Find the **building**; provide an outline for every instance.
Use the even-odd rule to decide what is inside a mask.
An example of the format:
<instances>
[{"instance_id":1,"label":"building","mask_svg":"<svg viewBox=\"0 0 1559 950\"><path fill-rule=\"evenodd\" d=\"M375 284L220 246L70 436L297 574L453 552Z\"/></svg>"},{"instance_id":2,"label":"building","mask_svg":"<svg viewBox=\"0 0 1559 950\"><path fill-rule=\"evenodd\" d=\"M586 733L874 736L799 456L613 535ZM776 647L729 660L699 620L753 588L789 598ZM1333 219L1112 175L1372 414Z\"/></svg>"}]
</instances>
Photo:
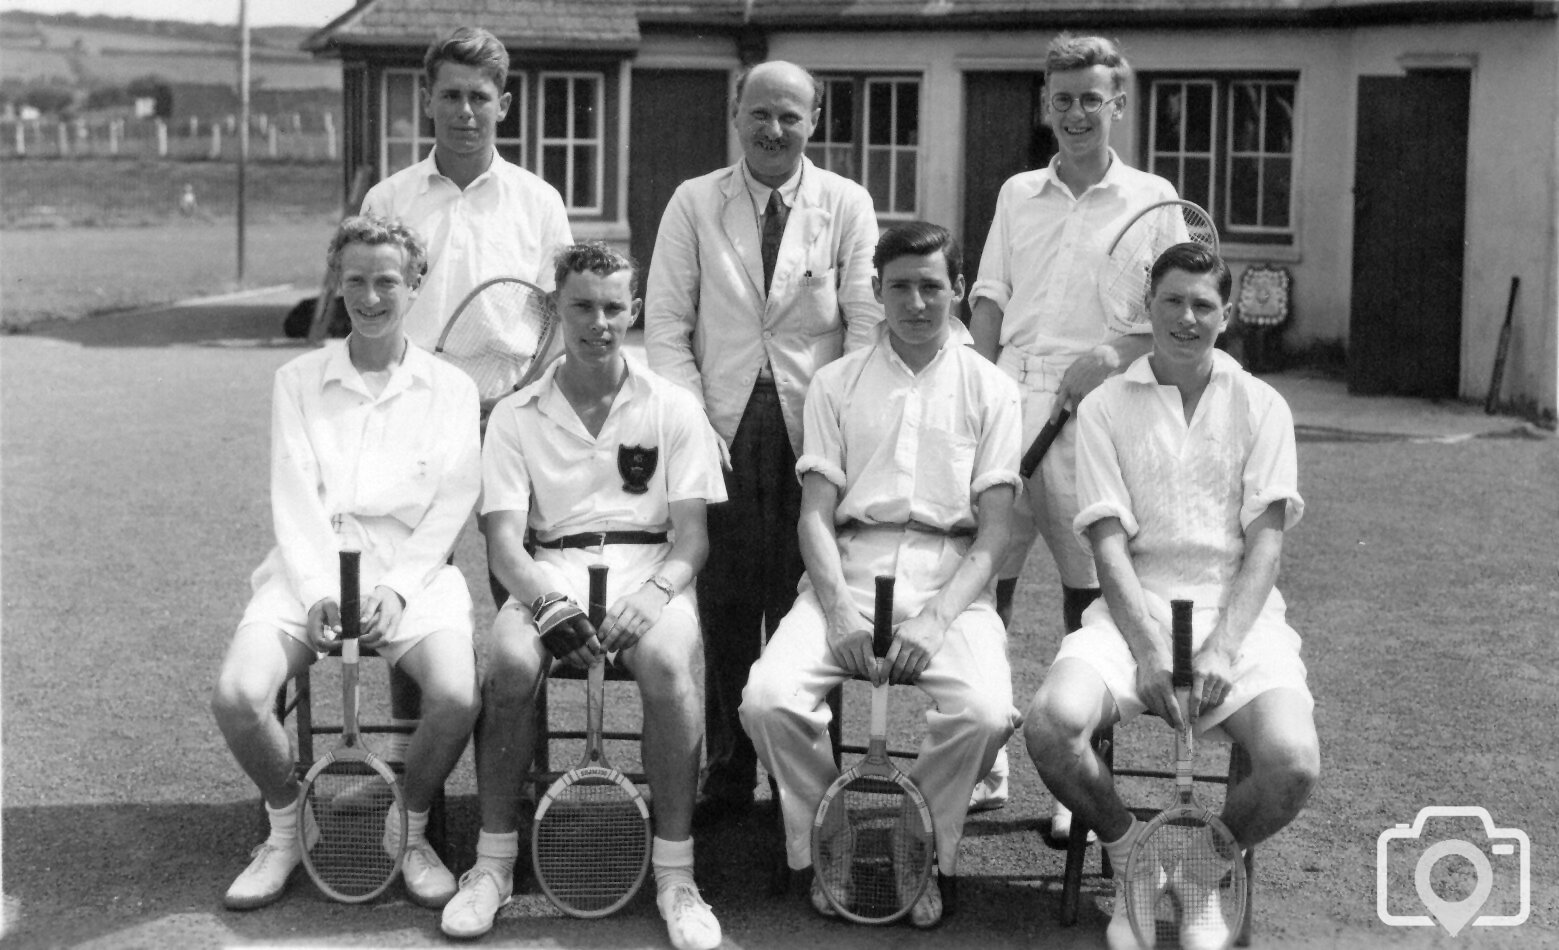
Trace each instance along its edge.
<instances>
[{"instance_id":1,"label":"building","mask_svg":"<svg viewBox=\"0 0 1559 950\"><path fill-rule=\"evenodd\" d=\"M882 223L917 216L951 225L977 256L1003 179L1046 160L1054 148L1040 120L1043 45L1060 29L1105 33L1120 40L1138 73L1114 145L1126 160L1164 175L1214 213L1236 273L1256 261L1280 264L1293 274L1292 319L1283 331L1289 348L1346 347L1351 387L1358 392L1482 399L1487 392L1511 277L1521 280L1502 402L1553 420L1559 384L1559 0L603 0L365 0L307 40L306 49L341 60L344 80L346 165L386 175L426 154L432 134L416 96L420 58L431 36L456 24L484 25L504 39L514 59L514 106L501 131L503 152L559 186L580 235L622 242L647 261L661 210L678 181L732 161L739 153L721 107L736 69L764 58L792 59L824 77L829 91L811 153L815 161L862 181L875 198Z\"/></svg>"}]
</instances>

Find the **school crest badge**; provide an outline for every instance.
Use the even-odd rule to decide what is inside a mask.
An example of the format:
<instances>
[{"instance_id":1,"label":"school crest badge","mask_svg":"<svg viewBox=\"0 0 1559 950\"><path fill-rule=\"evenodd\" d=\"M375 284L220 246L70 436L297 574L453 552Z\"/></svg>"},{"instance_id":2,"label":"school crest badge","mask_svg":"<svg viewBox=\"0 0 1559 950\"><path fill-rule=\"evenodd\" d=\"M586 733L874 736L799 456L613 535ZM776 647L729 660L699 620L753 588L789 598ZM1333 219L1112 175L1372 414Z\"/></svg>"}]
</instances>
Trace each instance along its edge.
<instances>
[{"instance_id":1,"label":"school crest badge","mask_svg":"<svg viewBox=\"0 0 1559 950\"><path fill-rule=\"evenodd\" d=\"M643 494L647 492L649 481L656 471L658 459L658 447L629 446L623 445L618 450L617 465L619 473L623 479L623 489L631 494Z\"/></svg>"}]
</instances>

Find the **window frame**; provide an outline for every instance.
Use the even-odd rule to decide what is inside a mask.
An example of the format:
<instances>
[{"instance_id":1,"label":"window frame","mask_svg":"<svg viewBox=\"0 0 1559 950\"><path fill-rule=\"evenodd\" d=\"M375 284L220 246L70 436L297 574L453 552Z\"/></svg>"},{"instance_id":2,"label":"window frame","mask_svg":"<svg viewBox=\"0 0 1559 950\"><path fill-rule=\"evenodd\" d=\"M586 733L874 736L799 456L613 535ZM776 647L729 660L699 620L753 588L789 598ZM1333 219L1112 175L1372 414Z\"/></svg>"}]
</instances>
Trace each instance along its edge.
<instances>
[{"instance_id":1,"label":"window frame","mask_svg":"<svg viewBox=\"0 0 1559 950\"><path fill-rule=\"evenodd\" d=\"M874 213L882 220L911 220L921 216L924 203L924 127L926 84L924 73L899 71L863 72L817 70L817 77L825 86L824 102L818 125L806 149L807 156L819 167L834 171L872 191L870 159L874 153L886 152L889 158L888 179L884 192L889 206L881 208L873 197ZM890 110L889 119L890 139L896 139L898 130L898 104L903 87L913 84L916 127L913 144L871 141L871 118L869 112L873 90L886 87L890 90L884 107ZM848 141L833 140L830 120L835 88L846 85L852 90L850 130L853 137ZM914 156L913 207L901 208L894 204L902 156L906 153ZM836 167L833 152L846 148L854 167L849 173Z\"/></svg>"},{"instance_id":2,"label":"window frame","mask_svg":"<svg viewBox=\"0 0 1559 950\"><path fill-rule=\"evenodd\" d=\"M378 162L380 179L386 178L405 167L424 160L435 144L430 118L424 114L424 70L420 67L385 66L379 73L379 123ZM503 123L513 122L520 133L518 137L496 136L494 143L500 153L518 154L524 160L527 156L528 74L520 71L510 71L505 90L511 94L510 114ZM410 76L412 83L412 121L414 132L410 137L392 135L393 118L390 114L390 86L392 78ZM394 168L390 166L392 149L410 145L412 158L408 165ZM520 161L524 167L530 168L529 161Z\"/></svg>"},{"instance_id":3,"label":"window frame","mask_svg":"<svg viewBox=\"0 0 1559 950\"><path fill-rule=\"evenodd\" d=\"M537 70L536 90L534 172L547 181L545 155L548 146L562 146L565 151L564 181L562 185L555 184L570 215L599 216L605 212L606 90L607 73L601 71L581 70ZM568 80L569 107L567 112L568 134L563 138L546 137L546 91L548 80ZM589 172L593 178L594 204L587 207L571 204L575 180L575 149L581 145L593 147L594 155ZM573 106L577 80L588 80L594 84L594 100L591 106L595 116L595 136L591 138L576 137L573 127L576 111Z\"/></svg>"},{"instance_id":4,"label":"window frame","mask_svg":"<svg viewBox=\"0 0 1559 950\"><path fill-rule=\"evenodd\" d=\"M1143 93L1139 111L1143 133L1143 168L1168 178L1183 198L1205 205L1217 223L1222 243L1297 248L1299 244L1299 184L1302 75L1298 70L1170 70L1144 71L1137 79ZM1180 149L1159 150L1158 107L1160 94L1194 87L1211 88L1211 107L1207 122L1212 138L1208 152L1185 149L1185 122L1181 122ZM1288 161L1287 224L1248 223L1230 224L1236 162L1254 161L1257 167L1255 203L1258 213L1269 214L1262 178L1272 160ZM1235 151L1235 110L1238 89L1252 84L1263 88L1257 150ZM1266 150L1266 110L1271 98L1266 91L1275 86L1289 89L1293 106L1289 121L1289 152ZM1206 159L1209 163L1207 178L1209 195L1185 194L1185 164L1188 159ZM1168 160L1178 162L1179 177L1165 174L1161 162Z\"/></svg>"}]
</instances>

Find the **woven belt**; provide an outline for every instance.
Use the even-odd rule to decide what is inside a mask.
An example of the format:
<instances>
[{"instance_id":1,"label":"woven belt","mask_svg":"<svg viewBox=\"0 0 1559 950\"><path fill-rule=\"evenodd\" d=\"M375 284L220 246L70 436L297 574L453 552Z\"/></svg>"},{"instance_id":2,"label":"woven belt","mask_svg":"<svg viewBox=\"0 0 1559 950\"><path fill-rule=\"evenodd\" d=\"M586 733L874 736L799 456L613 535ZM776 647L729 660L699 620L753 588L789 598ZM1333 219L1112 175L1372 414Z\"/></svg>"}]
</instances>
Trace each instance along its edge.
<instances>
[{"instance_id":1,"label":"woven belt","mask_svg":"<svg viewBox=\"0 0 1559 950\"><path fill-rule=\"evenodd\" d=\"M976 529L969 527L957 527L949 529L943 529L921 522L912 520L905 523L869 523L852 519L839 526L839 530L888 529L901 529L953 538L971 538L976 536Z\"/></svg>"},{"instance_id":2,"label":"woven belt","mask_svg":"<svg viewBox=\"0 0 1559 950\"><path fill-rule=\"evenodd\" d=\"M668 541L668 534L664 532L640 531L606 531L574 534L560 537L549 541L537 541L536 546L540 548L555 549L589 548L615 544L660 544Z\"/></svg>"}]
</instances>

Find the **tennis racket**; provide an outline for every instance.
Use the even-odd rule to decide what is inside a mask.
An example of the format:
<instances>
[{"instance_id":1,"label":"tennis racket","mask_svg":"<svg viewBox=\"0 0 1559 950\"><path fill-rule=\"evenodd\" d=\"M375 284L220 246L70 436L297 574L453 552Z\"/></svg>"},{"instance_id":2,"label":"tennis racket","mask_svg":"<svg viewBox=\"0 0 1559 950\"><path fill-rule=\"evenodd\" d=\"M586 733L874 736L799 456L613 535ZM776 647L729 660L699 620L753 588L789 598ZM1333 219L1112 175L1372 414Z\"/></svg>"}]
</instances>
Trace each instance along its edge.
<instances>
[{"instance_id":1,"label":"tennis racket","mask_svg":"<svg viewBox=\"0 0 1559 950\"><path fill-rule=\"evenodd\" d=\"M391 768L360 744L358 719L360 635L359 551L341 551L340 556L340 600L343 709L341 744L311 766L300 789L301 817L298 826L303 863L314 882L329 898L348 903L366 902L379 895L391 884L399 870L407 833L407 815L401 792ZM320 835L311 850L305 838L310 811Z\"/></svg>"},{"instance_id":2,"label":"tennis racket","mask_svg":"<svg viewBox=\"0 0 1559 950\"><path fill-rule=\"evenodd\" d=\"M888 682L873 688L869 743L866 758L839 776L822 797L812 828L812 848L815 873L829 902L842 917L859 923L882 924L893 922L909 912L929 882L933 870L934 834L930 810L918 787L888 758L886 737ZM879 660L887 654L892 638L894 577L877 576L872 652Z\"/></svg>"},{"instance_id":3,"label":"tennis racket","mask_svg":"<svg viewBox=\"0 0 1559 950\"><path fill-rule=\"evenodd\" d=\"M1176 799L1174 805L1159 813L1143 830L1129 854L1125 874L1125 901L1133 932L1142 947L1193 944L1182 935L1195 933L1194 946L1229 948L1237 935L1247 898L1246 871L1237 840L1219 818L1195 800L1193 788L1193 742L1191 722L1192 654L1192 601L1173 600L1172 607L1172 681L1185 725L1176 735Z\"/></svg>"},{"instance_id":4,"label":"tennis racket","mask_svg":"<svg viewBox=\"0 0 1559 950\"><path fill-rule=\"evenodd\" d=\"M1217 230L1209 214L1197 204L1183 200L1168 200L1150 205L1133 215L1110 243L1105 263L1099 274L1097 290L1109 330L1114 333L1132 333L1148 322L1147 303L1150 271L1158 256L1171 245L1188 241L1202 244L1218 254L1220 247Z\"/></svg>"},{"instance_id":5,"label":"tennis racket","mask_svg":"<svg viewBox=\"0 0 1559 950\"><path fill-rule=\"evenodd\" d=\"M434 353L465 371L475 381L481 401L486 406L534 380L561 351L557 329L558 321L549 295L534 284L514 277L501 277L484 281L467 294L445 326L435 346Z\"/></svg>"},{"instance_id":6,"label":"tennis racket","mask_svg":"<svg viewBox=\"0 0 1559 950\"><path fill-rule=\"evenodd\" d=\"M1020 475L1025 480L1031 477L1037 469L1051 446L1072 414L1064 405L1058 402L1055 409L1023 456L1020 465Z\"/></svg>"},{"instance_id":7,"label":"tennis racket","mask_svg":"<svg viewBox=\"0 0 1559 950\"><path fill-rule=\"evenodd\" d=\"M532 831L532 864L539 886L560 910L572 916L586 918L605 917L622 907L635 895L646 877L650 860L651 826L648 808L635 784L608 763L601 746L606 658L600 656L587 672L587 747L579 763L549 786L536 809ZM607 567L593 564L590 569L589 619L598 629L605 620Z\"/></svg>"}]
</instances>

